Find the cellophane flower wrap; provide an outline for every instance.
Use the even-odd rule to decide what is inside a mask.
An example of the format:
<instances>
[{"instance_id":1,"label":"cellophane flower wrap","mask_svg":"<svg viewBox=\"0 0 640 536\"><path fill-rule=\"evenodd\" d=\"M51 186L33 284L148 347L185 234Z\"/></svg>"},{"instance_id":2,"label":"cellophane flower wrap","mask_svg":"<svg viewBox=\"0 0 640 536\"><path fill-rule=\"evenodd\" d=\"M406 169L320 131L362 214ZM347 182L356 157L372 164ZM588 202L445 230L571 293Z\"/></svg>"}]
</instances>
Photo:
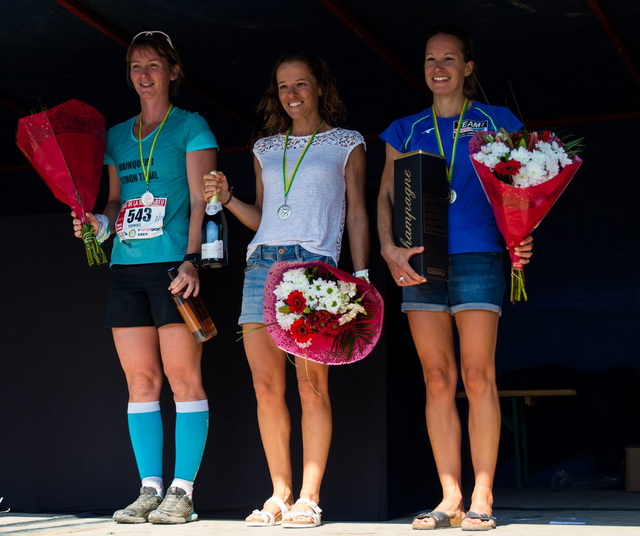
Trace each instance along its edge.
<instances>
[{"instance_id":1,"label":"cellophane flower wrap","mask_svg":"<svg viewBox=\"0 0 640 536\"><path fill-rule=\"evenodd\" d=\"M278 347L287 352L322 364L333 365L352 363L362 359L370 353L379 339L382 326L384 308L382 298L373 285L320 261L306 262L276 262L269 272L265 286L264 310L266 327Z\"/></svg>"},{"instance_id":2,"label":"cellophane flower wrap","mask_svg":"<svg viewBox=\"0 0 640 536\"><path fill-rule=\"evenodd\" d=\"M565 144L554 134L548 131L538 132L521 131L509 133L503 130L499 132L476 132L469 144L471 161L492 207L498 228L505 240L511 258L511 302L527 299L523 266L514 250L540 223L572 179L583 161L576 154L581 144L581 139Z\"/></svg>"},{"instance_id":3,"label":"cellophane flower wrap","mask_svg":"<svg viewBox=\"0 0 640 536\"><path fill-rule=\"evenodd\" d=\"M98 195L106 143L106 133L105 118L95 109L86 103L73 99L50 109L19 119L15 142L58 200L68 205L83 222L82 235L85 245L89 265L106 263L106 257L96 239L93 227L85 217L85 213L92 211Z\"/></svg>"}]
</instances>

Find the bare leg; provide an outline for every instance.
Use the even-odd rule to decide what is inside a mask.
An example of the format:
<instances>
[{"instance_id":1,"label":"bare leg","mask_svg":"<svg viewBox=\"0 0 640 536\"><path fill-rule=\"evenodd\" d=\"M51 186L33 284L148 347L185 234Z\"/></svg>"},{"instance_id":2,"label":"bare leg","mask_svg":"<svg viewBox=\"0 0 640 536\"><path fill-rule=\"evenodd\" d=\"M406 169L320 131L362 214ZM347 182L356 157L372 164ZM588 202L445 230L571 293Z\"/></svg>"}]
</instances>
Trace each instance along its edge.
<instances>
[{"instance_id":1,"label":"bare leg","mask_svg":"<svg viewBox=\"0 0 640 536\"><path fill-rule=\"evenodd\" d=\"M160 393L163 381L163 374L160 356L158 330L154 327L128 327L126 328L112 328L113 336L118 356L126 378L129 394L129 402L149 402L159 400Z\"/></svg>"},{"instance_id":2,"label":"bare leg","mask_svg":"<svg viewBox=\"0 0 640 536\"><path fill-rule=\"evenodd\" d=\"M184 324L168 324L158 329L160 340L160 347L165 373L169 381L176 402L185 402L203 400L207 397L202 384L201 364L202 350L202 344L197 343Z\"/></svg>"},{"instance_id":3,"label":"bare leg","mask_svg":"<svg viewBox=\"0 0 640 536\"><path fill-rule=\"evenodd\" d=\"M462 377L469 403L469 431L471 454L474 470L475 484L470 507L470 511L483 514L491 514L493 501L492 487L497 461L501 421L495 374L495 356L498 322L499 317L497 313L479 310L460 311L456 316L456 323L460 336ZM467 520L464 525L485 522Z\"/></svg>"},{"instance_id":4,"label":"bare leg","mask_svg":"<svg viewBox=\"0 0 640 536\"><path fill-rule=\"evenodd\" d=\"M290 416L285 400L286 378L285 369L287 360L285 355L275 344L266 329L257 329L263 324L243 324L245 350L252 374L257 403L258 424L273 486L273 496L280 498L289 508L292 503L292 475L290 455ZM275 502L269 502L264 505L264 511L269 511L275 516L281 511ZM260 516L249 515L246 521L260 521Z\"/></svg>"},{"instance_id":5,"label":"bare leg","mask_svg":"<svg viewBox=\"0 0 640 536\"><path fill-rule=\"evenodd\" d=\"M443 493L443 499L434 509L445 513L452 518L459 518L463 515L464 507L461 486L461 424L455 401L457 381L457 368L453 344L453 330L451 317L448 313L419 311L408 311L408 318L415 345L422 364L426 388L426 416L428 432ZM421 525L432 526L436 523L431 519L424 519L417 522Z\"/></svg>"},{"instance_id":6,"label":"bare leg","mask_svg":"<svg viewBox=\"0 0 640 536\"><path fill-rule=\"evenodd\" d=\"M328 385L329 367L296 356L298 386L302 408L303 470L303 478L300 497L319 503L320 499L320 489L326 466L332 435L332 419ZM292 513L312 511L307 504L301 502L293 506ZM297 521L303 523L312 520L304 516L297 516Z\"/></svg>"}]
</instances>

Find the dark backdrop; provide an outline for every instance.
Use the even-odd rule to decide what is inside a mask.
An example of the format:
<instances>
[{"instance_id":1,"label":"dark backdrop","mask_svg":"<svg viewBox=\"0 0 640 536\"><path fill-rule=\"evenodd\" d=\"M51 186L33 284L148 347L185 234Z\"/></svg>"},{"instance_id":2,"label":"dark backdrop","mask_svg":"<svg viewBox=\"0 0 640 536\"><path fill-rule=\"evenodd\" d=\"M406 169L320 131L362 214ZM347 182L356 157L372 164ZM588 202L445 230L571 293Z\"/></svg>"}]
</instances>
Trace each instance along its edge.
<instances>
[{"instance_id":1,"label":"dark backdrop","mask_svg":"<svg viewBox=\"0 0 640 536\"><path fill-rule=\"evenodd\" d=\"M637 392L638 354L636 338L640 317L638 276L637 171L631 159L618 158L622 148L633 148L640 142L636 123L620 121L609 125L586 125L574 131L586 137L585 164L535 234L535 256L526 270L529 302L505 305L500 327L497 361L503 387L579 387L579 397L570 401L550 400L529 412L532 484L547 487L558 468L586 477L620 473L625 444L640 442ZM86 267L82 243L72 236L69 213L62 208L54 213L0 218L0 270L5 289L0 298L2 341L0 381L0 494L14 511L111 511L130 501L139 484L126 426L126 388L109 333L102 326L108 267ZM404 315L399 312L400 292L387 275L374 235L371 262L373 279L386 300L386 329L374 353L362 362L332 370L331 387L335 432L323 493L323 506L330 519L384 519L422 509L436 500L439 489L424 426L422 377ZM205 515L242 517L268 497L270 486L256 422L254 396L237 325L246 245L252 234L230 215L230 266L203 273L203 294L220 334L204 345L204 379L212 410L210 435L196 489L196 508ZM222 155L220 167L236 177L247 177L239 194L251 201L251 166L248 154ZM382 166L382 142L368 143L370 213L375 227L376 178ZM514 486L511 435L504 433L497 485ZM172 474L172 445L173 403L167 390L161 402L166 419L166 478ZM300 440L297 430L293 436L296 479L299 484ZM289 384L294 424L300 419L295 384ZM348 247L345 243L342 266L349 270Z\"/></svg>"}]
</instances>

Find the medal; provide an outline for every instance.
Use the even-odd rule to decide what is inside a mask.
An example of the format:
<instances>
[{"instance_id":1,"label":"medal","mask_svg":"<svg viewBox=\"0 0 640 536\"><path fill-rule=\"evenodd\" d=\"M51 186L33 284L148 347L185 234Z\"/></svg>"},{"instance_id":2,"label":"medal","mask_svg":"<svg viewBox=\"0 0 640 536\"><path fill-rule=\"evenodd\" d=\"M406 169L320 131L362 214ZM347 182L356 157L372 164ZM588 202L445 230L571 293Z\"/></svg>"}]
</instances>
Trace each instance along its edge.
<instances>
[{"instance_id":1,"label":"medal","mask_svg":"<svg viewBox=\"0 0 640 536\"><path fill-rule=\"evenodd\" d=\"M140 200L144 206L150 206L154 201L154 195L149 191L150 171L153 153L157 140L166 122L169 115L173 109L173 105L171 105L168 110L153 140L148 159L146 169L145 166L142 149L142 127L143 125L142 112L139 117L138 140L138 144L140 157L140 161L147 190L141 195Z\"/></svg>"},{"instance_id":2,"label":"medal","mask_svg":"<svg viewBox=\"0 0 640 536\"><path fill-rule=\"evenodd\" d=\"M148 206L149 206L153 203L154 199L154 198L153 194L149 191L147 190L141 197L140 199L143 205Z\"/></svg>"},{"instance_id":3,"label":"medal","mask_svg":"<svg viewBox=\"0 0 640 536\"><path fill-rule=\"evenodd\" d=\"M284 204L278 208L277 214L280 219L284 220L288 219L291 215L292 214L292 210L290 206L286 204Z\"/></svg>"},{"instance_id":4,"label":"medal","mask_svg":"<svg viewBox=\"0 0 640 536\"><path fill-rule=\"evenodd\" d=\"M464 119L464 115L468 104L468 99L465 99L458 121L457 127L455 132L450 165L447 169L447 178L450 186L452 184L454 164L455 164L456 151L461 127ZM432 105L432 113L436 138L438 145L440 155L445 157L445 152L441 140L435 108ZM448 201L450 205L455 202L457 198L457 194L454 189L450 187L448 194Z\"/></svg>"}]
</instances>

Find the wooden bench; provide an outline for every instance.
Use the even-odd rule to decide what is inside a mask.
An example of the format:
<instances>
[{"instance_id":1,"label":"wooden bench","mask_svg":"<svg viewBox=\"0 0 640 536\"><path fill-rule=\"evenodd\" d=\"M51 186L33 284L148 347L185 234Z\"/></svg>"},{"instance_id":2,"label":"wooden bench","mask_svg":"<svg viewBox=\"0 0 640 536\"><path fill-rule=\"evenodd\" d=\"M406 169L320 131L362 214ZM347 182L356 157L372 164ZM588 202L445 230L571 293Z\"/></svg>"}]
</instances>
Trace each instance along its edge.
<instances>
[{"instance_id":1,"label":"wooden bench","mask_svg":"<svg viewBox=\"0 0 640 536\"><path fill-rule=\"evenodd\" d=\"M529 476L527 431L525 406L535 406L538 397L555 397L576 396L578 392L574 389L529 389L527 390L499 390L497 395L501 398L509 398L511 407L510 415L502 411L502 423L513 433L515 463L516 467L516 485L518 489L528 486ZM457 393L456 398L466 398L466 393L462 391Z\"/></svg>"}]
</instances>

